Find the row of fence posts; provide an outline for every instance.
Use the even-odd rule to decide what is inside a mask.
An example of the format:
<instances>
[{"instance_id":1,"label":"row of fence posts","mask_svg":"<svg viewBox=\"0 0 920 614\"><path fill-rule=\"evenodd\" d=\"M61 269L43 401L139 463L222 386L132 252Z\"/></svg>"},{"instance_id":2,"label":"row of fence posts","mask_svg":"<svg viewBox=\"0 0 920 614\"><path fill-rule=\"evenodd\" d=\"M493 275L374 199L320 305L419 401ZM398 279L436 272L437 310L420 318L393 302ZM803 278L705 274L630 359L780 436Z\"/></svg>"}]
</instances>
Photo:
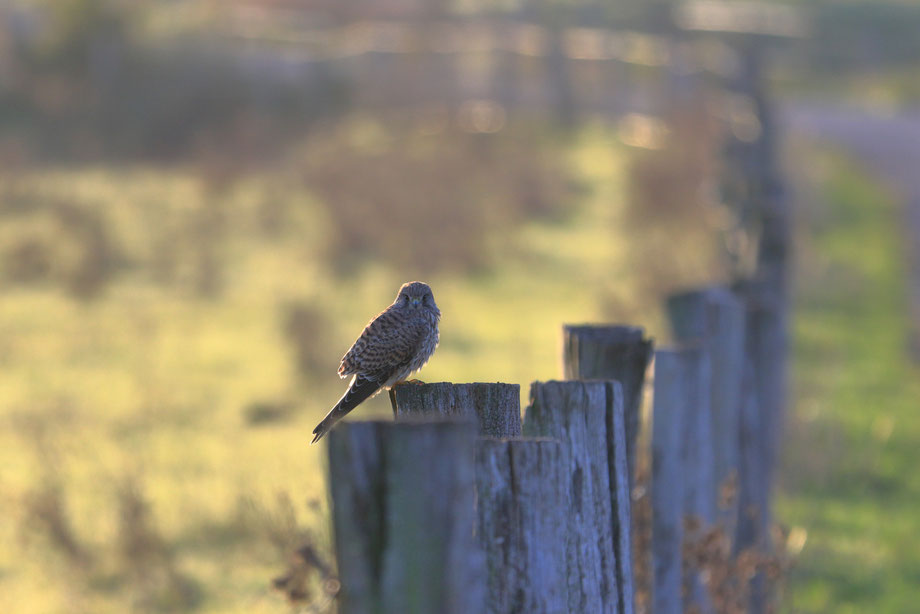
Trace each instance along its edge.
<instances>
[{"instance_id":1,"label":"row of fence posts","mask_svg":"<svg viewBox=\"0 0 920 614\"><path fill-rule=\"evenodd\" d=\"M766 448L757 396L758 384L749 339L758 337L746 301L728 289L712 288L672 296L667 306L678 348L655 350L641 328L621 326L564 326L564 381L535 382L522 421L519 386L499 383L407 384L395 387L395 421L344 422L329 435L329 477L336 558L341 582L339 612L497 613L636 612L634 566L651 563L649 612L722 611L720 603L698 571L687 565L683 533L688 517L721 529L737 551L764 541L770 453ZM651 520L650 550L633 556L634 520L631 507L638 457L650 453ZM643 424L641 407L646 370L655 355L652 422ZM650 450L639 451L640 429L649 434ZM725 487L737 483L738 496L725 498Z\"/></svg>"},{"instance_id":2,"label":"row of fence posts","mask_svg":"<svg viewBox=\"0 0 920 614\"><path fill-rule=\"evenodd\" d=\"M743 70L729 88L754 101L762 136L752 142L729 138L725 151L727 199L760 230L755 267L745 280L728 288L710 287L673 295L665 305L676 346L655 351L641 328L622 326L564 326L564 381L534 383L522 421L518 385L492 383L404 385L396 387L395 422L343 423L329 435L329 476L336 557L342 588L338 601L341 614L370 612L645 613L768 611L770 602L762 566L725 571L697 559L687 546L707 530L735 565L746 554L769 554L771 485L783 418L788 340L789 204L778 168L776 127L763 83L760 50L754 43L743 49ZM654 355L653 406L642 412L646 370ZM640 502L648 517L633 513L633 502Z\"/></svg>"}]
</instances>

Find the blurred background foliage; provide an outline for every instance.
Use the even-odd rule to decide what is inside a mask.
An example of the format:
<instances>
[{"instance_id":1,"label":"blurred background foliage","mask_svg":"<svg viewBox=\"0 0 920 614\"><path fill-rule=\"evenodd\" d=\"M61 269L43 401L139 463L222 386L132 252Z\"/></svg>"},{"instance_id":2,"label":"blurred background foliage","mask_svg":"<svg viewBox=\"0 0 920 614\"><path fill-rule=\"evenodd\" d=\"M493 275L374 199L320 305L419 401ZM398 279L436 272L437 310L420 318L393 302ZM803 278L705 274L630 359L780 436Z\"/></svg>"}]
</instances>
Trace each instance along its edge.
<instances>
[{"instance_id":1,"label":"blurred background foliage","mask_svg":"<svg viewBox=\"0 0 920 614\"><path fill-rule=\"evenodd\" d=\"M721 198L725 131L758 138L745 101L725 96L721 86L737 67L738 34L691 36L673 25L680 7L665 3L262 1L7 0L0 8L0 472L0 610L35 612L275 612L289 609L284 596L323 612L328 559L322 446L308 447L306 434L341 392L337 361L370 317L387 305L403 280L429 280L443 312L441 348L421 376L427 380L520 382L559 377L559 332L562 322L609 321L643 325L662 342L668 338L659 307L667 292L693 284L727 281L746 269L757 226ZM797 528L799 562L792 572L786 602L790 612L908 612L920 571L915 519L918 368L907 356L910 234L902 231L900 198L856 160L792 132L783 156L796 192L795 381L778 519ZM885 115L915 107L920 99L920 4L827 2L790 3L793 34L772 45L775 93L785 104L847 102ZM379 397L360 410L362 416L385 416L389 407Z\"/></svg>"}]
</instances>

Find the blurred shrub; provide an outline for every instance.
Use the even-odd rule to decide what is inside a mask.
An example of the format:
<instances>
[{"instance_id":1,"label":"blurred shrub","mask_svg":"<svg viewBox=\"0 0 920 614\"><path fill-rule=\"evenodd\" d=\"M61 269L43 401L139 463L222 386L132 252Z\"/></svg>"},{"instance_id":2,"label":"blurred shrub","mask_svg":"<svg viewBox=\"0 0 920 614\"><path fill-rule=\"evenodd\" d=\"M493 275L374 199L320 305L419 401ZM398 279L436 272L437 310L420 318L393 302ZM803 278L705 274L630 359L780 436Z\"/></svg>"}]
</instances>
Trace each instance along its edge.
<instances>
[{"instance_id":1,"label":"blurred shrub","mask_svg":"<svg viewBox=\"0 0 920 614\"><path fill-rule=\"evenodd\" d=\"M110 238L105 221L98 211L72 203L30 195L5 194L0 209L0 220L4 221L0 237L0 258L3 276L6 281L19 284L26 284L47 282L64 287L69 293L78 298L91 298L97 295L115 272L119 259L117 251Z\"/></svg>"},{"instance_id":2,"label":"blurred shrub","mask_svg":"<svg viewBox=\"0 0 920 614\"><path fill-rule=\"evenodd\" d=\"M318 500L307 501L308 518L306 523L300 520L297 508L287 492L278 492L274 504L262 504L249 498L243 501L244 518L261 536L263 540L273 545L278 555L287 564L284 573L272 579L273 587L285 594L291 604L300 612L327 612L339 587L339 581L335 578L328 541L320 538L308 527L322 523L322 511Z\"/></svg>"},{"instance_id":3,"label":"blurred shrub","mask_svg":"<svg viewBox=\"0 0 920 614\"><path fill-rule=\"evenodd\" d=\"M24 538L28 533L45 538L44 546L63 555L68 563L79 569L87 567L92 561L91 553L85 545L76 535L68 508L66 492L58 479L45 479L24 496L22 528Z\"/></svg>"},{"instance_id":4,"label":"blurred shrub","mask_svg":"<svg viewBox=\"0 0 920 614\"><path fill-rule=\"evenodd\" d=\"M716 125L703 107L674 112L667 119L666 138L657 147L639 152L633 158L630 175L630 194L633 205L629 210L632 222L638 224L672 224L682 226L705 218L704 208L709 204L703 188L715 178L719 142Z\"/></svg>"},{"instance_id":5,"label":"blurred shrub","mask_svg":"<svg viewBox=\"0 0 920 614\"><path fill-rule=\"evenodd\" d=\"M292 411L295 407L293 403L281 400L258 400L247 404L243 409L243 417L247 425L252 426L260 426L270 424L276 424L280 422L289 420L292 416Z\"/></svg>"},{"instance_id":6,"label":"blurred shrub","mask_svg":"<svg viewBox=\"0 0 920 614\"><path fill-rule=\"evenodd\" d=\"M269 66L260 70L247 69L240 57L213 43L206 32L196 32L185 38L175 34L153 37L141 31L148 12L159 3L110 0L62 0L43 4L34 13L0 12L0 41L7 40L3 64L6 86L0 90L0 128L27 140L39 155L52 158L79 159L132 156L170 158L195 153L203 139L244 154L258 133L262 148L282 145L317 118L341 108L345 91L340 80L321 67L305 65L296 76ZM264 125L255 133L248 128L256 119Z\"/></svg>"},{"instance_id":7,"label":"blurred shrub","mask_svg":"<svg viewBox=\"0 0 920 614\"><path fill-rule=\"evenodd\" d=\"M637 152L632 158L628 177L629 205L626 221L642 239L634 245L635 258L647 273L642 275L644 302L651 302L676 287L697 283L711 283L713 276L725 276L727 267L713 238L728 214L720 204L714 186L718 177L719 136L717 126L706 109L699 105L688 105L671 113L666 119L665 137L655 148Z\"/></svg>"},{"instance_id":8,"label":"blurred shrub","mask_svg":"<svg viewBox=\"0 0 920 614\"><path fill-rule=\"evenodd\" d=\"M330 366L327 353L324 348L328 346L329 340L328 332L331 324L325 311L315 305L303 302L292 302L283 307L282 320L283 334L294 351L296 368L300 377L307 380L311 379L315 373L327 371Z\"/></svg>"},{"instance_id":9,"label":"blurred shrub","mask_svg":"<svg viewBox=\"0 0 920 614\"><path fill-rule=\"evenodd\" d=\"M241 278L233 272L271 253L291 267L327 265L341 274L372 263L404 269L417 276L437 271L467 272L488 267L494 260L515 250L507 241L511 229L534 220L560 219L572 206L576 181L567 161L570 150L543 133L508 128L489 136L445 129L429 135L405 124L384 127L379 121L349 119L315 132L285 154L275 169L249 167L245 155L216 145L180 171L148 165L101 170L18 170L0 176L0 283L55 286L82 300L97 297L117 276L138 278L199 297L217 299ZM308 305L288 305L281 316L284 332L292 342L299 372L306 376L318 365L313 347L327 326Z\"/></svg>"},{"instance_id":10,"label":"blurred shrub","mask_svg":"<svg viewBox=\"0 0 920 614\"><path fill-rule=\"evenodd\" d=\"M144 611L165 612L188 611L200 603L202 596L200 588L177 568L172 551L160 533L154 522L150 505L141 491L141 483L135 478L129 477L124 479L117 492L119 519L118 548L120 557L120 569L130 580L136 608Z\"/></svg>"},{"instance_id":11,"label":"blurred shrub","mask_svg":"<svg viewBox=\"0 0 920 614\"><path fill-rule=\"evenodd\" d=\"M486 135L447 129L433 134L389 128L371 121L341 124L311 137L302 167L306 187L317 196L333 228L326 256L332 265L346 269L366 261L383 261L424 274L443 270L462 271L484 267L500 249L508 229L527 220L561 214L572 197L573 181L557 145L528 133L507 131Z\"/></svg>"}]
</instances>

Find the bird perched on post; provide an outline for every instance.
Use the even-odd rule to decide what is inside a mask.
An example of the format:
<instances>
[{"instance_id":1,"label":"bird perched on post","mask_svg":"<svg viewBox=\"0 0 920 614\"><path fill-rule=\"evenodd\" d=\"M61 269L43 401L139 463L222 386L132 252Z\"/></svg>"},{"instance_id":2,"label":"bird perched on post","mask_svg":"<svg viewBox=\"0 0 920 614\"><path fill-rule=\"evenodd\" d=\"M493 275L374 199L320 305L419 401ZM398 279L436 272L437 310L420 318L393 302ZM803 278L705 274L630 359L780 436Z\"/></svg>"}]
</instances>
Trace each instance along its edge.
<instances>
[{"instance_id":1,"label":"bird perched on post","mask_svg":"<svg viewBox=\"0 0 920 614\"><path fill-rule=\"evenodd\" d=\"M438 345L440 311L435 303L431 289L426 283L415 281L402 284L394 302L371 321L342 359L338 372L341 377L354 376L347 391L314 430L313 444L324 436L340 419L362 402L384 388L389 389L425 365Z\"/></svg>"}]
</instances>

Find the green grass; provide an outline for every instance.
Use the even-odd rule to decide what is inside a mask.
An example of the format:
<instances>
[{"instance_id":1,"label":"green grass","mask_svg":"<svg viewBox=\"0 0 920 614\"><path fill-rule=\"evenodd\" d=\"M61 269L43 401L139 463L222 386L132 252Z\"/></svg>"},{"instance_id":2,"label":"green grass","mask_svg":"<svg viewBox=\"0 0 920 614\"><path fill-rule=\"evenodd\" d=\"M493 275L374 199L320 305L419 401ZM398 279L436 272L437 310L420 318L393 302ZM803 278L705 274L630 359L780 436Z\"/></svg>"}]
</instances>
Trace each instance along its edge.
<instances>
[{"instance_id":1,"label":"green grass","mask_svg":"<svg viewBox=\"0 0 920 614\"><path fill-rule=\"evenodd\" d=\"M916 588L920 583L920 553L916 539L920 526L917 504L920 499L920 475L916 470L916 444L920 435L920 367L907 356L909 323L901 210L891 195L853 164L833 156L824 166L818 208L803 216L794 325L794 410L789 418L778 519L807 530L807 541L792 574L787 610L797 612L908 612L916 608Z\"/></svg>"}]
</instances>

